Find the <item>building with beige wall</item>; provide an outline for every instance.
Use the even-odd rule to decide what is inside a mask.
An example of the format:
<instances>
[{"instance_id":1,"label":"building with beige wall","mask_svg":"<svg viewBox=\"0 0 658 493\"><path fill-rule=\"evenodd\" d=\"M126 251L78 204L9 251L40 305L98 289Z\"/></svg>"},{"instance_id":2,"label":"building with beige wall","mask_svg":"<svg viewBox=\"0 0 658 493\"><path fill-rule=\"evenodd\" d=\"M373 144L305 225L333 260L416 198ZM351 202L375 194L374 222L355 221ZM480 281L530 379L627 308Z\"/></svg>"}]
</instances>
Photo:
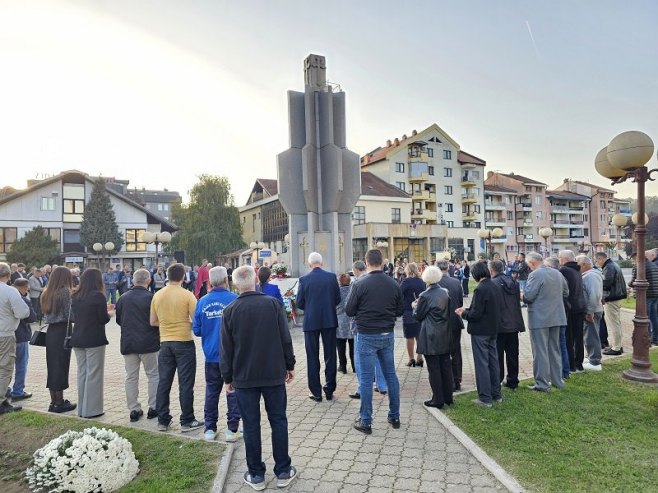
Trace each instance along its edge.
<instances>
[{"instance_id":1,"label":"building with beige wall","mask_svg":"<svg viewBox=\"0 0 658 493\"><path fill-rule=\"evenodd\" d=\"M492 238L493 249L508 261L513 261L518 252L518 245L515 238L516 224L516 200L517 194L516 190L501 186L485 184L484 189L485 225L487 229L492 230L500 227L503 231L503 235L496 238Z\"/></svg>"}]
</instances>

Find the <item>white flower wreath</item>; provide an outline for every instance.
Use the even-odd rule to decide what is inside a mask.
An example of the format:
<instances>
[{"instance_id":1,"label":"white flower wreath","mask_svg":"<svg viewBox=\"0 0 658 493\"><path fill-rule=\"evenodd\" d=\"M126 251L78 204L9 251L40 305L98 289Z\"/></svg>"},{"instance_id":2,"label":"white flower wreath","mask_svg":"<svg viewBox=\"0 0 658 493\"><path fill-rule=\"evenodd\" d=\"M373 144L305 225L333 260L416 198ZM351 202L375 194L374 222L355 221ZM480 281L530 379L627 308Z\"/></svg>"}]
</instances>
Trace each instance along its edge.
<instances>
[{"instance_id":1,"label":"white flower wreath","mask_svg":"<svg viewBox=\"0 0 658 493\"><path fill-rule=\"evenodd\" d=\"M86 493L95 492L109 492L118 489L131 481L139 471L139 463L136 459L130 442L111 430L92 427L81 431L69 431L51 441L43 447L35 452L33 465L26 470L29 487L34 491Z\"/></svg>"}]
</instances>

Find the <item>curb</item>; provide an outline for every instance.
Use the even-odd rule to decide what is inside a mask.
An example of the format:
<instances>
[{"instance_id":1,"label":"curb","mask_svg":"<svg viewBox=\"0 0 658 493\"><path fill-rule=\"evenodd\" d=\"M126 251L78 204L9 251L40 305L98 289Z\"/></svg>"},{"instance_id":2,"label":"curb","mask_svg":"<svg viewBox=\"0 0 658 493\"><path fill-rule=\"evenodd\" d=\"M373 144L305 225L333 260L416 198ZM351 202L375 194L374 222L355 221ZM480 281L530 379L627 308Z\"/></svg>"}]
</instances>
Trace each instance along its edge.
<instances>
[{"instance_id":1,"label":"curb","mask_svg":"<svg viewBox=\"0 0 658 493\"><path fill-rule=\"evenodd\" d=\"M228 473L235 447L235 443L228 443L225 452L218 466L217 474L212 487L211 492L216 493L220 493L224 491L224 486Z\"/></svg>"},{"instance_id":2,"label":"curb","mask_svg":"<svg viewBox=\"0 0 658 493\"><path fill-rule=\"evenodd\" d=\"M520 493L524 492L523 487L470 438L444 414L437 409L422 406L432 415L481 463L483 467L489 471L497 479L512 493Z\"/></svg>"}]
</instances>

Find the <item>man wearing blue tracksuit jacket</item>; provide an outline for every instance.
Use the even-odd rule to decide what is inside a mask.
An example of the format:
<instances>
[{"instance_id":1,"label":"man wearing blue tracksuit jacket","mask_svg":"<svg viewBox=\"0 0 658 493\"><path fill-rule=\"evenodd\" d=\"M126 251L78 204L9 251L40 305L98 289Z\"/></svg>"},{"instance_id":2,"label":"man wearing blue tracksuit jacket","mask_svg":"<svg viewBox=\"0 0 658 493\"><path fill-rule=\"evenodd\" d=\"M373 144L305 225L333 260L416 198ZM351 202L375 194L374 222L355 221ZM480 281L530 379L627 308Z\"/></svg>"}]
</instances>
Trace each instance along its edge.
<instances>
[{"instance_id":1,"label":"man wearing blue tracksuit jacket","mask_svg":"<svg viewBox=\"0 0 658 493\"><path fill-rule=\"evenodd\" d=\"M218 409L220 395L223 384L223 379L219 367L221 347L220 333L223 310L238 297L228 290L228 276L227 271L224 267L218 266L209 270L209 279L212 290L198 301L193 322L193 333L202 338L202 346L206 360L205 365L206 391L204 413L205 429L204 438L210 441L215 440L217 433ZM226 442L234 442L242 436L239 430L240 415L235 393L226 393L228 412L227 410L227 419Z\"/></svg>"}]
</instances>

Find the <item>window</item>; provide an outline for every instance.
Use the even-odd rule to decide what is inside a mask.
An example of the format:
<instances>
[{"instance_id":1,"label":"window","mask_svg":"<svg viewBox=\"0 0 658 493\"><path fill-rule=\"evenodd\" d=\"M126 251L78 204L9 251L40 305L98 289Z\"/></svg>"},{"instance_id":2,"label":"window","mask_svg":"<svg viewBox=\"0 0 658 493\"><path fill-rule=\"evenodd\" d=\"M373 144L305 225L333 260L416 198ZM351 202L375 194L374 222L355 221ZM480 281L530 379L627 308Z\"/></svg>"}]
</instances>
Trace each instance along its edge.
<instances>
[{"instance_id":1,"label":"window","mask_svg":"<svg viewBox=\"0 0 658 493\"><path fill-rule=\"evenodd\" d=\"M451 150L444 150L443 153L443 158L446 159L450 159L452 158L452 154Z\"/></svg>"},{"instance_id":2,"label":"window","mask_svg":"<svg viewBox=\"0 0 658 493\"><path fill-rule=\"evenodd\" d=\"M543 212L539 211L537 212L536 213L536 219L541 220L542 218L542 213Z\"/></svg>"},{"instance_id":3,"label":"window","mask_svg":"<svg viewBox=\"0 0 658 493\"><path fill-rule=\"evenodd\" d=\"M452 168L448 167L445 167L444 170L444 177L452 177Z\"/></svg>"},{"instance_id":4,"label":"window","mask_svg":"<svg viewBox=\"0 0 658 493\"><path fill-rule=\"evenodd\" d=\"M396 188L397 186L400 190L405 191L405 183L403 182L396 182Z\"/></svg>"},{"instance_id":5,"label":"window","mask_svg":"<svg viewBox=\"0 0 658 493\"><path fill-rule=\"evenodd\" d=\"M513 220L513 212L511 211L507 211L507 220Z\"/></svg>"},{"instance_id":6,"label":"window","mask_svg":"<svg viewBox=\"0 0 658 493\"><path fill-rule=\"evenodd\" d=\"M447 227L452 228L454 227L454 221L447 220L449 221L445 222L447 223Z\"/></svg>"},{"instance_id":7,"label":"window","mask_svg":"<svg viewBox=\"0 0 658 493\"><path fill-rule=\"evenodd\" d=\"M353 209L352 219L357 225L361 224L365 224L365 206L355 206L354 211Z\"/></svg>"},{"instance_id":8,"label":"window","mask_svg":"<svg viewBox=\"0 0 658 493\"><path fill-rule=\"evenodd\" d=\"M444 185L444 194L447 195L452 195L453 193L453 187L449 185Z\"/></svg>"},{"instance_id":9,"label":"window","mask_svg":"<svg viewBox=\"0 0 658 493\"><path fill-rule=\"evenodd\" d=\"M353 261L355 262L359 260L365 260L365 256L368 249L367 239L363 238L364 239L352 239L353 247Z\"/></svg>"},{"instance_id":10,"label":"window","mask_svg":"<svg viewBox=\"0 0 658 493\"><path fill-rule=\"evenodd\" d=\"M436 137L431 137L429 140L430 142L441 143L441 141Z\"/></svg>"},{"instance_id":11,"label":"window","mask_svg":"<svg viewBox=\"0 0 658 493\"><path fill-rule=\"evenodd\" d=\"M57 242L58 248L61 248L60 243L61 245L61 230L58 228L44 228L44 232L46 236L48 236L53 240Z\"/></svg>"},{"instance_id":12,"label":"window","mask_svg":"<svg viewBox=\"0 0 658 493\"><path fill-rule=\"evenodd\" d=\"M542 192L542 188L538 186L536 187L535 188L535 192L540 193Z\"/></svg>"},{"instance_id":13,"label":"window","mask_svg":"<svg viewBox=\"0 0 658 493\"><path fill-rule=\"evenodd\" d=\"M542 198L539 196L535 196L535 204L537 205L541 205L542 201Z\"/></svg>"},{"instance_id":14,"label":"window","mask_svg":"<svg viewBox=\"0 0 658 493\"><path fill-rule=\"evenodd\" d=\"M256 214L252 214L252 232L255 232L256 230L255 226L256 220Z\"/></svg>"},{"instance_id":15,"label":"window","mask_svg":"<svg viewBox=\"0 0 658 493\"><path fill-rule=\"evenodd\" d=\"M125 229L125 248L127 252L142 252L146 251L146 244L143 240L144 229Z\"/></svg>"},{"instance_id":16,"label":"window","mask_svg":"<svg viewBox=\"0 0 658 493\"><path fill-rule=\"evenodd\" d=\"M165 203L158 203L158 211L168 211L169 209L169 204Z\"/></svg>"},{"instance_id":17,"label":"window","mask_svg":"<svg viewBox=\"0 0 658 493\"><path fill-rule=\"evenodd\" d=\"M55 198L53 197L41 197L41 210L44 211L54 211L55 209Z\"/></svg>"},{"instance_id":18,"label":"window","mask_svg":"<svg viewBox=\"0 0 658 493\"><path fill-rule=\"evenodd\" d=\"M64 230L64 243L68 243L79 244L80 242L80 231L78 230Z\"/></svg>"},{"instance_id":19,"label":"window","mask_svg":"<svg viewBox=\"0 0 658 493\"><path fill-rule=\"evenodd\" d=\"M532 191L532 187L530 186L525 186L525 192L530 192Z\"/></svg>"},{"instance_id":20,"label":"window","mask_svg":"<svg viewBox=\"0 0 658 493\"><path fill-rule=\"evenodd\" d=\"M475 213L481 213L481 206L477 204L475 206L474 204L474 209Z\"/></svg>"},{"instance_id":21,"label":"window","mask_svg":"<svg viewBox=\"0 0 658 493\"><path fill-rule=\"evenodd\" d=\"M588 220L588 216L586 213L584 216L584 221L587 222Z\"/></svg>"},{"instance_id":22,"label":"window","mask_svg":"<svg viewBox=\"0 0 658 493\"><path fill-rule=\"evenodd\" d=\"M435 172L434 170L434 166L428 166L428 174L432 176L434 176Z\"/></svg>"},{"instance_id":23,"label":"window","mask_svg":"<svg viewBox=\"0 0 658 493\"><path fill-rule=\"evenodd\" d=\"M7 253L10 251L12 244L16 241L17 237L17 228L0 228L0 253Z\"/></svg>"},{"instance_id":24,"label":"window","mask_svg":"<svg viewBox=\"0 0 658 493\"><path fill-rule=\"evenodd\" d=\"M446 212L453 212L453 204L451 203L446 203Z\"/></svg>"},{"instance_id":25,"label":"window","mask_svg":"<svg viewBox=\"0 0 658 493\"><path fill-rule=\"evenodd\" d=\"M428 155L428 157L433 157L433 149L428 147L426 148Z\"/></svg>"},{"instance_id":26,"label":"window","mask_svg":"<svg viewBox=\"0 0 658 493\"><path fill-rule=\"evenodd\" d=\"M401 223L401 209L399 208L392 208L391 211L391 217L392 223L397 224Z\"/></svg>"},{"instance_id":27,"label":"window","mask_svg":"<svg viewBox=\"0 0 658 493\"><path fill-rule=\"evenodd\" d=\"M63 186L63 222L82 222L82 218L85 208L85 191L84 184L64 183Z\"/></svg>"},{"instance_id":28,"label":"window","mask_svg":"<svg viewBox=\"0 0 658 493\"><path fill-rule=\"evenodd\" d=\"M395 165L395 171L399 173L404 173L405 171L405 166L403 162L396 162Z\"/></svg>"},{"instance_id":29,"label":"window","mask_svg":"<svg viewBox=\"0 0 658 493\"><path fill-rule=\"evenodd\" d=\"M473 227L477 229L480 229L481 227L481 222L477 221L473 223L475 224L474 225Z\"/></svg>"},{"instance_id":30,"label":"window","mask_svg":"<svg viewBox=\"0 0 658 493\"><path fill-rule=\"evenodd\" d=\"M589 230L588 228L584 228L583 233L584 236L587 237L589 236Z\"/></svg>"}]
</instances>

